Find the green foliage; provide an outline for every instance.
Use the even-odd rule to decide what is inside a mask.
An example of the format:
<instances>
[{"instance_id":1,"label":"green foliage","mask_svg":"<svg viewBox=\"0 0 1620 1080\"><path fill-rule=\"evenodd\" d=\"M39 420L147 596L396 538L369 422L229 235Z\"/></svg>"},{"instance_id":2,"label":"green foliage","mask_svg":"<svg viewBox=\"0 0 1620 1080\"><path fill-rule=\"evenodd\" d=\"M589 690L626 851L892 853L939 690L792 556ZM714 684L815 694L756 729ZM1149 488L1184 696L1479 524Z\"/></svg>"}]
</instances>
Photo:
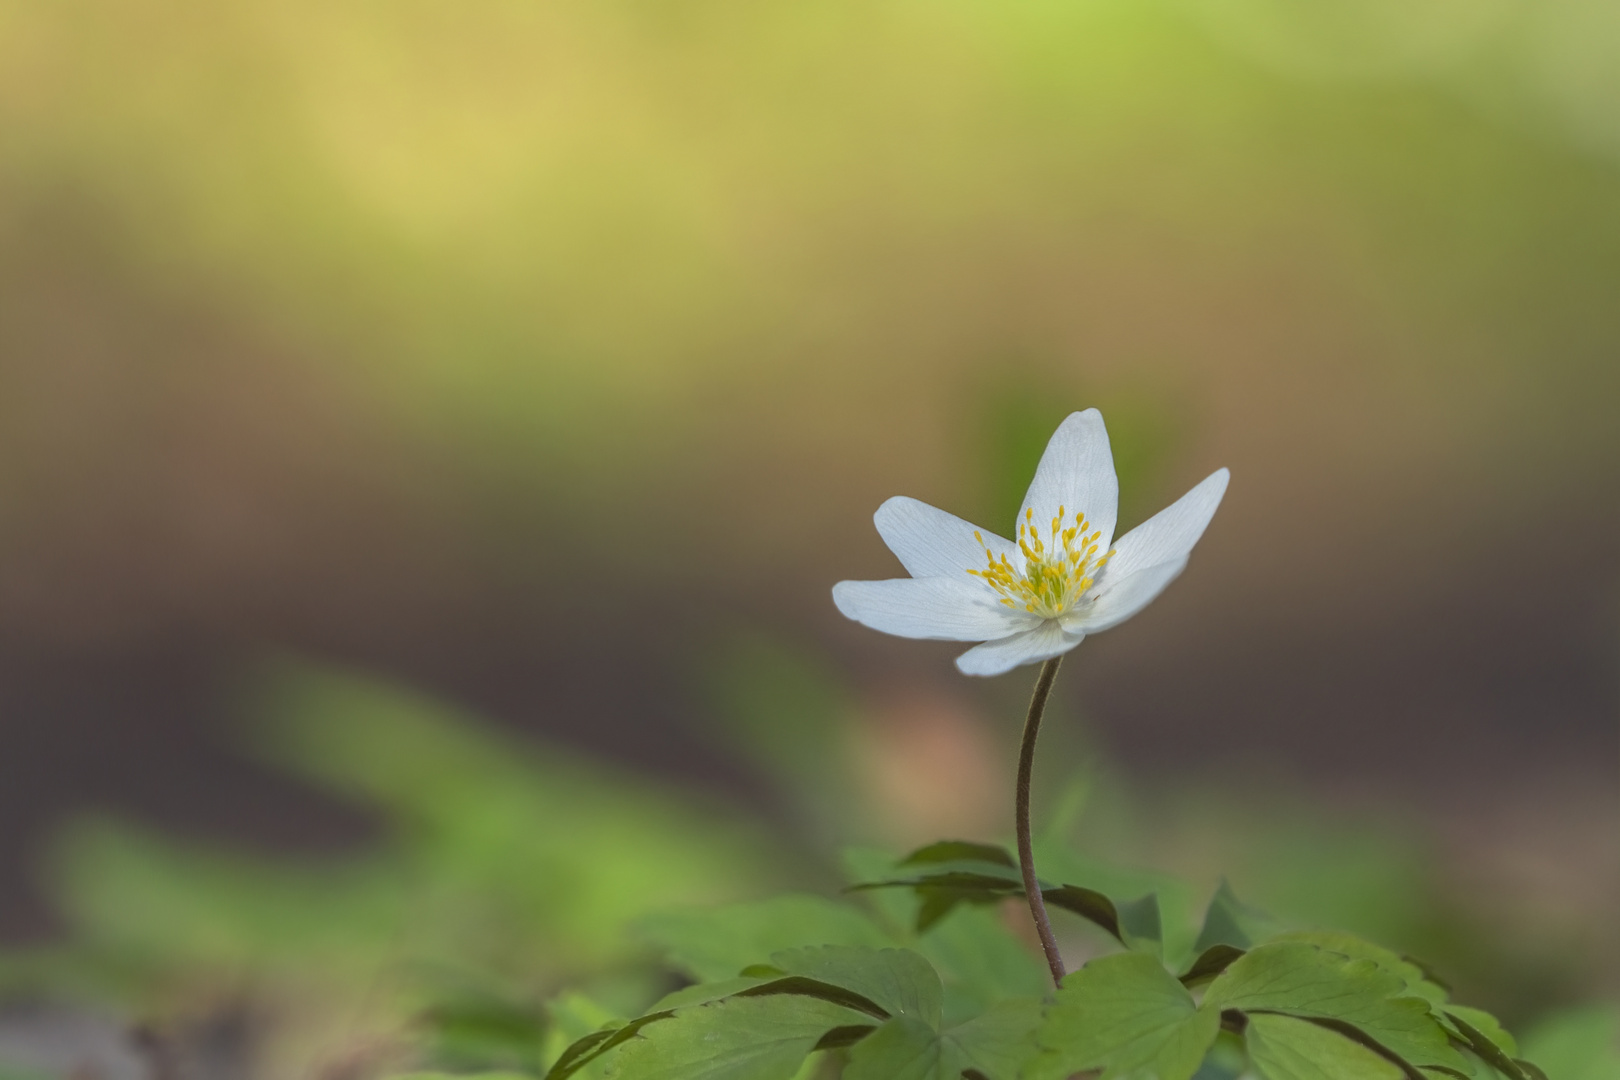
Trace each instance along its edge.
<instances>
[{"instance_id":1,"label":"green foliage","mask_svg":"<svg viewBox=\"0 0 1620 1080\"><path fill-rule=\"evenodd\" d=\"M945 1024L942 980L933 966L916 951L834 945L782 950L747 968L744 976L691 987L661 1000L653 1011L627 1023L588 1034L562 1053L547 1076L561 1080L602 1058L608 1076L676 1078L745 1077L755 1080L793 1076L811 1052L851 1049L844 1075L852 1080L888 1077L955 1078L969 1072L994 1080L1013 1080L1036 1048L1030 1037L1042 1018L1039 998L1005 998L961 1023Z\"/></svg>"},{"instance_id":2,"label":"green foliage","mask_svg":"<svg viewBox=\"0 0 1620 1080\"><path fill-rule=\"evenodd\" d=\"M253 986L254 1005L312 1017L298 1034L309 1043L382 1042L415 1077L751 1080L1058 1080L1096 1069L1104 1080L1395 1080L1544 1080L1587 1080L1620 1076L1613 1010L1571 1014L1532 1032L1521 1046L1490 1013L1451 1002L1449 989L1415 960L1345 932L1289 931L1222 884L1200 911L1191 884L1053 848L1041 889L1060 931L1104 950L1052 991L1042 958L1017 931L1028 924L1017 860L1001 845L953 840L925 846L898 860L867 849L845 854L851 888L840 898L791 893L755 901L781 849L699 804L595 771L561 754L525 752L419 700L346 680L300 676L285 680L269 748L283 763L381 811L391 828L380 848L325 865L276 864L184 845L106 821L81 823L58 854L55 880L77 936L59 953L9 957L2 973L12 986L113 998L156 1018L229 979Z\"/></svg>"},{"instance_id":3,"label":"green foliage","mask_svg":"<svg viewBox=\"0 0 1620 1080\"><path fill-rule=\"evenodd\" d=\"M1452 1044L1429 1000L1406 995L1408 985L1398 974L1367 958L1356 958L1304 942L1281 941L1261 945L1238 959L1210 984L1204 998L1204 1007L1248 1013L1278 1013L1350 1026L1387 1051L1414 1065L1466 1071L1466 1063Z\"/></svg>"},{"instance_id":4,"label":"green foliage","mask_svg":"<svg viewBox=\"0 0 1620 1080\"><path fill-rule=\"evenodd\" d=\"M1188 1080L1197 1070L1220 1027L1219 1009L1199 1009L1188 990L1152 957L1136 952L1097 959L1065 979L1038 1035L1044 1053L1032 1077L1060 1079L1081 1070L1103 1069L1103 1080L1119 1076L1151 1075L1163 1080Z\"/></svg>"},{"instance_id":5,"label":"green foliage","mask_svg":"<svg viewBox=\"0 0 1620 1080\"><path fill-rule=\"evenodd\" d=\"M1162 910L1153 896L1125 902L1079 885L1047 885L1044 896L1112 933L1123 951L1099 957L1067 976L1056 992L1018 996L1025 979L951 958L995 956L1008 945L993 914L1017 872L1012 856L994 846L951 841L925 847L891 865L889 874L855 887L852 896L871 899L902 888L913 896L909 908L886 901L873 919L852 908L806 897L665 917L651 923L673 966L705 981L667 996L642 1016L586 1035L559 1057L548 1078L560 1080L589 1065L618 1080L787 1080L807 1069L846 1080L1058 1080L1096 1069L1101 1079L1220 1080L1251 1070L1266 1080L1422 1080L1444 1076L1485 1080L1540 1080L1535 1067L1516 1059L1514 1040L1489 1013L1449 1003L1449 992L1416 963L1382 947L1336 932L1275 932L1272 921L1241 902L1224 882L1204 912L1199 954L1179 977L1164 963ZM960 988L983 977L993 985L976 996ZM765 951L796 935L796 946ZM942 889L953 891L949 906L938 901ZM854 862L883 872L864 856ZM843 939L818 944L816 934Z\"/></svg>"},{"instance_id":6,"label":"green foliage","mask_svg":"<svg viewBox=\"0 0 1620 1080\"><path fill-rule=\"evenodd\" d=\"M1365 1046L1322 1026L1285 1015L1258 1014L1249 1018L1245 1034L1245 1042L1251 1062L1266 1080L1401 1080L1404 1074L1401 1067Z\"/></svg>"},{"instance_id":7,"label":"green foliage","mask_svg":"<svg viewBox=\"0 0 1620 1080\"><path fill-rule=\"evenodd\" d=\"M667 1080L789 1080L822 1039L837 1030L871 1025L866 1015L818 998L800 995L775 995L755 998L733 997L679 1012L662 1022L648 1025L624 1043L607 1075ZM552 1072L559 1080L569 1072Z\"/></svg>"},{"instance_id":8,"label":"green foliage","mask_svg":"<svg viewBox=\"0 0 1620 1080\"><path fill-rule=\"evenodd\" d=\"M920 901L915 922L920 933L962 904L987 905L1023 895L1024 887L1018 866L1011 854L999 846L946 840L920 849L900 860L897 868L911 871L907 875L860 883L856 889L912 888ZM1129 948L1163 954L1163 926L1158 898L1154 894L1117 902L1096 889L1070 884L1056 885L1042 881L1042 895L1047 905L1069 911L1088 920Z\"/></svg>"},{"instance_id":9,"label":"green foliage","mask_svg":"<svg viewBox=\"0 0 1620 1080\"><path fill-rule=\"evenodd\" d=\"M939 976L926 960L910 950L890 949L877 951L833 945L825 945L778 952L771 957L770 966L788 975L796 975L838 985L867 997L891 1016L919 1021L936 1027L941 1020L943 990Z\"/></svg>"}]
</instances>

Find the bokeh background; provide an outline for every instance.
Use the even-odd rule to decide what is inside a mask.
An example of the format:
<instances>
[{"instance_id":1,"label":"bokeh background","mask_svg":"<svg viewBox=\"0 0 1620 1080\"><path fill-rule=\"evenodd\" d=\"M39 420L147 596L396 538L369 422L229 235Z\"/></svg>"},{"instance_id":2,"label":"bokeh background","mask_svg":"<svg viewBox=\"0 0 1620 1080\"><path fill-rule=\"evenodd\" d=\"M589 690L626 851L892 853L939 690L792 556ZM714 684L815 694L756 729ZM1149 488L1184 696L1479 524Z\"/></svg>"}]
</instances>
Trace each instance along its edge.
<instances>
[{"instance_id":1,"label":"bokeh background","mask_svg":"<svg viewBox=\"0 0 1620 1080\"><path fill-rule=\"evenodd\" d=\"M1234 482L1187 575L1143 616L1084 645L1066 668L1042 782L1057 801L1068 776L1090 776L1085 841L1125 862L1213 882L1220 871L1274 905L1429 946L1510 1016L1620 989L1620 333L1620 16L1596 0L1051 0L750 4L727 0L486 0L450 5L0 0L0 935L29 956L141 910L195 930L179 896L101 883L149 837L260 866L368 867L429 784L411 770L465 767L464 784L433 787L451 817L490 793L470 778L526 744L549 768L515 785L536 817L503 844L587 834L629 802L665 798L754 839L702 840L726 896L806 874L714 852L763 842L787 864L856 841L898 848L943 834L1003 837L1012 746L1029 672L978 684L954 673L951 646L888 640L841 620L827 598L834 580L899 574L869 523L882 498L905 492L1004 531L1050 430L1071 409L1100 406L1112 432L1130 526L1223 464ZM319 719L368 694L460 711L430 735ZM536 904L609 859L581 850L531 883ZM648 867L668 845L624 839L623 865Z\"/></svg>"}]
</instances>

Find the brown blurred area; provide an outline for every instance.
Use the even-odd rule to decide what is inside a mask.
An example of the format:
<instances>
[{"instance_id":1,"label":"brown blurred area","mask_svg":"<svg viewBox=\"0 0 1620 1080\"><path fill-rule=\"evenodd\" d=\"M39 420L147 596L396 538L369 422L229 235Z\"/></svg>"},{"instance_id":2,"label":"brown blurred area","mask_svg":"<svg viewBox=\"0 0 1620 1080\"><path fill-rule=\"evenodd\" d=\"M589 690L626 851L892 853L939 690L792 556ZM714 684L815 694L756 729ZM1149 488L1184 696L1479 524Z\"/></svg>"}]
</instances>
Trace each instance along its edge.
<instances>
[{"instance_id":1,"label":"brown blurred area","mask_svg":"<svg viewBox=\"0 0 1620 1080\"><path fill-rule=\"evenodd\" d=\"M450 20L427 9L218 13L175 0L150 10L87 3L95 31L50 5L16 2L0 16L0 725L0 933L26 939L52 927L29 875L52 824L92 806L276 851L363 844L367 817L268 771L240 749L245 682L262 659L289 653L397 679L534 732L765 805L766 780L714 734L694 673L719 635L754 628L819 649L889 721L871 728L874 770L910 744L948 773L973 746L972 721L1017 709L1023 675L980 686L954 673L951 647L883 639L838 618L827 597L834 580L899 574L869 523L882 498L907 493L986 523L1027 479L1028 453L1067 411L1097 404L1111 422L1132 525L1218 466L1232 468L1231 493L1183 579L1142 617L1081 647L1067 673L1063 710L1133 773L1146 778L1288 776L1324 801L1420 810L1458 854L1462 874L1585 913L1613 902L1620 870L1620 152L1612 94L1509 48L1527 14L1517 6L1442 33L1381 11L1342 49L1288 5L1249 4L1225 20L1202 5L1107 8L745 14L719 1L677 10L478 7ZM1577 47L1574 4L1540 17L1536 48ZM936 811L897 778L897 818ZM906 716L933 701L944 735ZM1503 70L1513 91L1479 89Z\"/></svg>"}]
</instances>

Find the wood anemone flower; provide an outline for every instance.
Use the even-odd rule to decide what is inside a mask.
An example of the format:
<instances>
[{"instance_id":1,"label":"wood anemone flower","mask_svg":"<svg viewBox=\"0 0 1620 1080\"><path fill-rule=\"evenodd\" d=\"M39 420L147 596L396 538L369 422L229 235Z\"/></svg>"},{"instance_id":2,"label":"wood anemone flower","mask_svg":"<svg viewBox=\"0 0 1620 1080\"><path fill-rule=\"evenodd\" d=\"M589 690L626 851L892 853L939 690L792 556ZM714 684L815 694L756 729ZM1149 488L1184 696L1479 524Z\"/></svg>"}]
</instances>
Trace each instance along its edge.
<instances>
[{"instance_id":1,"label":"wood anemone flower","mask_svg":"<svg viewBox=\"0 0 1620 1080\"><path fill-rule=\"evenodd\" d=\"M1111 628L1136 614L1179 575L1225 494L1230 473L1222 467L1167 508L1114 542L1119 489L1102 414L1091 408L1066 417L1047 446L1016 520L1016 541L988 533L951 514L909 497L889 498L873 518L880 535L911 577L879 581L842 581L833 588L834 603L844 615L871 628L902 637L982 642L955 661L964 674L989 676L1058 656L1077 646L1087 635Z\"/></svg>"}]
</instances>

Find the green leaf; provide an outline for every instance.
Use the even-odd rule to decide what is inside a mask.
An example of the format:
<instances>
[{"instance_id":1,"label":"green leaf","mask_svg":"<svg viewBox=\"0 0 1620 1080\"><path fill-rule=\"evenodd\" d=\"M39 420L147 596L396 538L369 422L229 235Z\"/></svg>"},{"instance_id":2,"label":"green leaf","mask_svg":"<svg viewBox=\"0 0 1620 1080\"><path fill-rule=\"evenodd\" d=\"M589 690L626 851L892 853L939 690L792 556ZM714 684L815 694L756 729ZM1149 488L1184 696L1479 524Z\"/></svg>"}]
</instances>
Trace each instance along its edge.
<instances>
[{"instance_id":1,"label":"green leaf","mask_svg":"<svg viewBox=\"0 0 1620 1080\"><path fill-rule=\"evenodd\" d=\"M1065 885L1055 888L1043 888L1042 895L1047 904L1067 910L1092 922L1124 944L1125 938L1117 909L1112 900L1101 892L1077 885Z\"/></svg>"},{"instance_id":2,"label":"green leaf","mask_svg":"<svg viewBox=\"0 0 1620 1080\"><path fill-rule=\"evenodd\" d=\"M649 1025L674 1018L691 1016L710 1006L747 999L803 998L846 1011L842 1015L865 1014L832 1030L843 1033L827 1045L849 1045L874 1027L867 1019L888 1020L890 1011L853 989L804 975L784 974L776 978L744 977L689 987L666 996L652 1012L626 1024L612 1024L579 1039L565 1049L547 1074L548 1080L562 1080L636 1036ZM817 1043L825 1042L831 1033L823 1031ZM870 980L882 987L881 977ZM796 1008L791 1002L782 1008Z\"/></svg>"},{"instance_id":3,"label":"green leaf","mask_svg":"<svg viewBox=\"0 0 1620 1080\"><path fill-rule=\"evenodd\" d=\"M597 1059L635 1037L644 1027L673 1018L674 1012L663 1011L646 1015L628 1023L604 1028L585 1036L568 1046L546 1074L546 1080L565 1080Z\"/></svg>"},{"instance_id":4,"label":"green leaf","mask_svg":"<svg viewBox=\"0 0 1620 1080\"><path fill-rule=\"evenodd\" d=\"M917 939L912 947L925 956L939 973L945 988L944 1023L954 1024L984 1011L996 1002L1019 997L1041 998L1049 989L1049 977L1045 964L1009 929L996 910L979 907L961 907Z\"/></svg>"},{"instance_id":5,"label":"green leaf","mask_svg":"<svg viewBox=\"0 0 1620 1080\"><path fill-rule=\"evenodd\" d=\"M875 1019L886 1020L890 1015L889 1011L863 995L835 984L803 976L787 976L740 991L732 996L738 998L778 996L785 995L811 997L857 1011Z\"/></svg>"},{"instance_id":6,"label":"green leaf","mask_svg":"<svg viewBox=\"0 0 1620 1080\"><path fill-rule=\"evenodd\" d=\"M544 1059L549 1069L575 1043L596 1032L614 1030L625 1022L611 1011L579 992L567 992L547 1002L546 1010L549 1020Z\"/></svg>"},{"instance_id":7,"label":"green leaf","mask_svg":"<svg viewBox=\"0 0 1620 1080\"><path fill-rule=\"evenodd\" d=\"M1043 1006L1039 997L1003 1000L975 1018L946 1031L942 1037L956 1046L969 1069L990 1080L1014 1080L1040 1049L1033 1036L1043 1021Z\"/></svg>"},{"instance_id":8,"label":"green leaf","mask_svg":"<svg viewBox=\"0 0 1620 1080\"><path fill-rule=\"evenodd\" d=\"M870 999L892 1016L913 1018L934 1027L940 1023L942 1008L942 985L938 974L925 958L907 949L870 949L828 945L777 952L771 956L771 964L788 974L802 976L842 987Z\"/></svg>"},{"instance_id":9,"label":"green leaf","mask_svg":"<svg viewBox=\"0 0 1620 1080\"><path fill-rule=\"evenodd\" d=\"M956 1045L943 1039L933 1027L912 1017L895 1017L853 1047L842 1080L957 1080L967 1065L964 1056Z\"/></svg>"},{"instance_id":10,"label":"green leaf","mask_svg":"<svg viewBox=\"0 0 1620 1080\"><path fill-rule=\"evenodd\" d=\"M1352 958L1369 960L1401 978L1411 996L1420 997L1437 1006L1447 1003L1448 990L1433 979L1425 967L1393 951L1348 933L1333 931L1285 932L1271 939L1270 943L1290 941L1316 945L1329 951L1339 953Z\"/></svg>"},{"instance_id":11,"label":"green leaf","mask_svg":"<svg viewBox=\"0 0 1620 1080\"><path fill-rule=\"evenodd\" d=\"M1205 1008L1274 1012L1346 1023L1412 1066L1431 1066L1465 1072L1467 1063L1453 1047L1426 1000L1406 995L1406 983L1399 975L1366 958L1353 958L1303 942L1282 942L1254 947L1211 983L1204 997Z\"/></svg>"},{"instance_id":12,"label":"green leaf","mask_svg":"<svg viewBox=\"0 0 1620 1080\"><path fill-rule=\"evenodd\" d=\"M1244 955L1245 950L1228 945L1217 944L1203 951L1179 979L1183 984L1190 987L1209 980L1222 973L1236 960Z\"/></svg>"},{"instance_id":13,"label":"green leaf","mask_svg":"<svg viewBox=\"0 0 1620 1080\"><path fill-rule=\"evenodd\" d=\"M963 904L983 905L1024 894L1025 889L1018 865L1003 849L961 841L944 841L918 850L900 864L918 866L922 872L850 885L850 892L904 887L913 889L921 900L915 929L923 933ZM1156 893L1119 904L1097 890L1071 884L1055 885L1041 882L1042 895L1048 905L1066 910L1093 922L1129 948L1161 955L1163 950L1163 922Z\"/></svg>"},{"instance_id":14,"label":"green leaf","mask_svg":"<svg viewBox=\"0 0 1620 1080\"><path fill-rule=\"evenodd\" d=\"M733 998L678 1012L673 1018L647 1026L618 1048L607 1073L618 1080L790 1080L804 1060L828 1032L865 1023L863 1015L815 998L793 995Z\"/></svg>"},{"instance_id":15,"label":"green leaf","mask_svg":"<svg viewBox=\"0 0 1620 1080\"><path fill-rule=\"evenodd\" d=\"M1517 1056L1519 1052L1516 1040L1509 1032L1504 1029L1497 1018L1484 1010L1463 1006L1447 1004L1443 1013L1447 1019L1466 1023L1496 1046L1510 1058ZM1458 1034L1467 1039L1459 1025Z\"/></svg>"},{"instance_id":16,"label":"green leaf","mask_svg":"<svg viewBox=\"0 0 1620 1080\"><path fill-rule=\"evenodd\" d=\"M1238 899L1227 881L1223 878L1207 909L1202 929L1194 945L1194 952L1202 953L1219 944L1246 950L1271 936L1276 930L1274 921L1268 916Z\"/></svg>"},{"instance_id":17,"label":"green leaf","mask_svg":"<svg viewBox=\"0 0 1620 1080\"><path fill-rule=\"evenodd\" d=\"M852 907L812 895L785 895L762 902L704 910L689 909L662 913L643 920L640 925L644 937L665 950L670 963L703 983L727 978L781 950L808 945L835 944L879 948L893 943L873 921Z\"/></svg>"},{"instance_id":18,"label":"green leaf","mask_svg":"<svg viewBox=\"0 0 1620 1080\"><path fill-rule=\"evenodd\" d=\"M843 1080L958 1080L964 1073L990 1080L1017 1080L1022 1067L1039 1050L1032 1036L1041 1021L1041 1006L1038 998L1003 1002L975 1019L941 1033L933 1027L910 1017L895 1017L854 1047Z\"/></svg>"},{"instance_id":19,"label":"green leaf","mask_svg":"<svg viewBox=\"0 0 1620 1080\"><path fill-rule=\"evenodd\" d=\"M1044 1051L1028 1072L1033 1078L1061 1078L1082 1070L1103 1068L1103 1080L1116 1076L1153 1075L1159 1080L1188 1080L1198 1068L1220 1027L1219 1010L1197 1007L1188 991L1152 957L1138 952L1101 957L1066 977L1036 1037Z\"/></svg>"},{"instance_id":20,"label":"green leaf","mask_svg":"<svg viewBox=\"0 0 1620 1080\"><path fill-rule=\"evenodd\" d=\"M1249 1017L1245 1033L1246 1042L1252 1062L1266 1080L1403 1080L1404 1070L1375 1052L1337 1033L1309 1021L1281 1015L1258 1014Z\"/></svg>"},{"instance_id":21,"label":"green leaf","mask_svg":"<svg viewBox=\"0 0 1620 1080\"><path fill-rule=\"evenodd\" d=\"M1540 1066L1551 1080L1613 1080L1620 1075L1620 1007L1608 1003L1558 1013L1544 1020L1528 1033L1523 1041L1523 1056Z\"/></svg>"},{"instance_id":22,"label":"green leaf","mask_svg":"<svg viewBox=\"0 0 1620 1080\"><path fill-rule=\"evenodd\" d=\"M772 982L785 973L776 972L768 976L753 975L696 984L674 991L658 1000L648 1011L657 1012L705 1004Z\"/></svg>"},{"instance_id":23,"label":"green leaf","mask_svg":"<svg viewBox=\"0 0 1620 1080\"><path fill-rule=\"evenodd\" d=\"M1002 846L959 840L948 840L936 842L914 851L899 861L898 865L903 866L964 861L974 861L1006 866L1018 871L1019 864L1012 854Z\"/></svg>"},{"instance_id":24,"label":"green leaf","mask_svg":"<svg viewBox=\"0 0 1620 1080\"><path fill-rule=\"evenodd\" d=\"M1008 896L1023 895L1023 885L1018 869L995 862L970 859L957 859L946 862L924 863L927 871L850 885L850 891L864 891L900 888L911 888L921 902L917 910L916 931L924 932L963 904L979 905L997 902Z\"/></svg>"},{"instance_id":25,"label":"green leaf","mask_svg":"<svg viewBox=\"0 0 1620 1080\"><path fill-rule=\"evenodd\" d=\"M1473 1052L1498 1072L1512 1080L1529 1080L1525 1070L1495 1041L1474 1026L1470 1019L1460 1014L1459 1010L1447 1010L1446 1018L1468 1043Z\"/></svg>"}]
</instances>

